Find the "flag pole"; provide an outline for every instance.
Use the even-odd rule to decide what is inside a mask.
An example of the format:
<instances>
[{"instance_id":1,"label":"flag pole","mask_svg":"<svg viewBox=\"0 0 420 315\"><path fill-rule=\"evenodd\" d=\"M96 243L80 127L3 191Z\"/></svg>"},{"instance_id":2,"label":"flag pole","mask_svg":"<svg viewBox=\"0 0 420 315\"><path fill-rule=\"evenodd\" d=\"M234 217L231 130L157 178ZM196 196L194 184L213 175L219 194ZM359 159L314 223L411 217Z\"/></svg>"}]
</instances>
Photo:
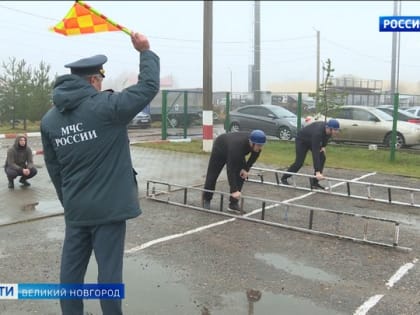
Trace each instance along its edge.
<instances>
[{"instance_id":1,"label":"flag pole","mask_svg":"<svg viewBox=\"0 0 420 315\"><path fill-rule=\"evenodd\" d=\"M120 25L111 20L107 17L97 11L90 6L86 4L82 1L78 0L76 0L77 3L83 6L90 11L96 15L104 19L109 23L111 24L125 33L129 35L131 35L131 31L127 28Z\"/></svg>"}]
</instances>

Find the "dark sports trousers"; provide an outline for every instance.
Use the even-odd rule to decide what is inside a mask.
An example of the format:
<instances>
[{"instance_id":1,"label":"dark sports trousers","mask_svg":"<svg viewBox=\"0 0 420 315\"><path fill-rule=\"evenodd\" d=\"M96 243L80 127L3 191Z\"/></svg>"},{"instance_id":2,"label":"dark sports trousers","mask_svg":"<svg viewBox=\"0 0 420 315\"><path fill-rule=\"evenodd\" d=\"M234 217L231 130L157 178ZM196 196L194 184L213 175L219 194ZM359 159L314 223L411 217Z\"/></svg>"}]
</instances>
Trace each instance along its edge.
<instances>
[{"instance_id":1,"label":"dark sports trousers","mask_svg":"<svg viewBox=\"0 0 420 315\"><path fill-rule=\"evenodd\" d=\"M122 278L124 247L126 230L126 221L102 225L82 227L70 227L66 225L65 232L65 236L62 253L60 276L60 281L62 284L66 283L79 284L84 283L84 279L87 267L93 250L98 266L98 283L122 283ZM60 304L63 315L83 315L83 300L79 299L61 299ZM121 299L102 299L100 303L103 315L122 315Z\"/></svg>"},{"instance_id":2,"label":"dark sports trousers","mask_svg":"<svg viewBox=\"0 0 420 315\"><path fill-rule=\"evenodd\" d=\"M222 158L216 154L211 154L208 167L207 174L205 182L204 189L214 191L215 189L217 180L222 170L226 163L226 158ZM243 186L244 180L240 176L240 174L236 174L239 191L241 191ZM213 196L213 192L204 192L203 197L206 200L211 200ZM237 203L238 199L230 197L229 199L231 203ZM230 193L234 192L231 186Z\"/></svg>"},{"instance_id":3,"label":"dark sports trousers","mask_svg":"<svg viewBox=\"0 0 420 315\"><path fill-rule=\"evenodd\" d=\"M296 139L295 145L296 157L294 162L287 170L287 172L291 172L295 173L298 172L303 165L304 162L308 151L311 151L311 146L306 144L302 141L298 139ZM326 159L324 152L319 152L320 156L320 159L321 167L320 171L322 174ZM284 174L281 178L286 179L292 176L291 174Z\"/></svg>"},{"instance_id":4,"label":"dark sports trousers","mask_svg":"<svg viewBox=\"0 0 420 315\"><path fill-rule=\"evenodd\" d=\"M23 179L29 179L33 177L37 174L37 170L35 167L28 169L30 170L30 174L27 176L23 175L22 170L16 170L10 167L5 167L5 173L6 173L9 180L13 180L17 177L22 175Z\"/></svg>"}]
</instances>

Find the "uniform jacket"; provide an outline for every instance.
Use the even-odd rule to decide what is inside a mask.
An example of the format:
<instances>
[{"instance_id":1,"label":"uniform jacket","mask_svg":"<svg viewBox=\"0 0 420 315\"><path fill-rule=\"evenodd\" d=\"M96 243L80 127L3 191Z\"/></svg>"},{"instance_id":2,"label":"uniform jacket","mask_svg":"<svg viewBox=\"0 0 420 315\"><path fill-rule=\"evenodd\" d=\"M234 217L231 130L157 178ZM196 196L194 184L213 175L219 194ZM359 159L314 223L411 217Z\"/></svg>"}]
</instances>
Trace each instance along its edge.
<instances>
[{"instance_id":1,"label":"uniform jacket","mask_svg":"<svg viewBox=\"0 0 420 315\"><path fill-rule=\"evenodd\" d=\"M234 132L232 133L226 133L217 137L213 145L213 153L216 154L218 158L226 162L227 175L230 186L233 192L239 190L238 175L242 169L248 171L256 161L261 153L259 152L252 152L249 140L249 133L245 132ZM251 153L247 161L245 157L250 153Z\"/></svg>"},{"instance_id":2,"label":"uniform jacket","mask_svg":"<svg viewBox=\"0 0 420 315\"><path fill-rule=\"evenodd\" d=\"M159 90L160 65L158 56L151 51L145 51L140 54L140 72L137 84L131 86L118 93L109 91L99 92L83 78L71 74L60 76L54 84L53 97L54 106L46 113L41 122L41 135L47 169L64 209L66 224L73 226L83 226L103 224L124 220L138 216L141 212L139 204L137 183L132 166L127 129L127 125L138 112L151 102Z\"/></svg>"},{"instance_id":3,"label":"uniform jacket","mask_svg":"<svg viewBox=\"0 0 420 315\"><path fill-rule=\"evenodd\" d=\"M326 123L321 121L322 122L315 122L299 130L296 139L297 146L299 142L300 143L308 147L312 151L313 161L314 168L316 172L321 170L320 153L321 148L326 146L331 136L326 134Z\"/></svg>"},{"instance_id":4,"label":"uniform jacket","mask_svg":"<svg viewBox=\"0 0 420 315\"><path fill-rule=\"evenodd\" d=\"M5 167L9 167L16 170L20 170L26 168L33 168L33 157L32 150L25 143L25 147L19 146L19 139L23 137L27 140L27 137L23 135L17 135L14 145L8 149L7 156L5 164Z\"/></svg>"}]
</instances>

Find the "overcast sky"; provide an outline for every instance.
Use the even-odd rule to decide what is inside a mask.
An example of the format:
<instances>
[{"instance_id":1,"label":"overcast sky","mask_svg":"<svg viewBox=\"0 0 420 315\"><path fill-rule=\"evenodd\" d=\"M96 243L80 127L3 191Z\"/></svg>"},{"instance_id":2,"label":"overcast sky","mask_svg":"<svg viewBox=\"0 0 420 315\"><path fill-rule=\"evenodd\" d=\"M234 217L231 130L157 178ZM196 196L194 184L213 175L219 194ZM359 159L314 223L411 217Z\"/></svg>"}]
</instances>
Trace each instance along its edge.
<instances>
[{"instance_id":1,"label":"overcast sky","mask_svg":"<svg viewBox=\"0 0 420 315\"><path fill-rule=\"evenodd\" d=\"M350 74L363 79L390 80L391 64L392 33L379 33L379 16L393 15L394 1L266 1L261 1L261 88L266 89L270 84L287 81L316 80L316 29L321 33L320 61L331 59L337 77ZM63 74L69 72L63 65L78 59L97 54L106 54L109 59L105 66L107 79L120 79L137 71L138 53L132 48L129 36L122 32L110 32L68 37L47 30L62 19L73 5L74 1L43 1L25 2L0 1L0 39L1 43L0 60L6 63L11 56L35 66L44 61L52 66L52 74ZM85 1L89 5L116 22L130 29L144 33L149 38L152 48L161 58L161 76L172 75L178 88L202 87L202 76L203 1L175 1L171 2L155 1ZM248 91L248 66L253 63L253 1L214 1L213 6L213 90L218 91ZM400 81L418 82L420 74L420 33L401 33ZM408 2L402 1L401 15L420 16L420 1Z\"/></svg>"}]
</instances>

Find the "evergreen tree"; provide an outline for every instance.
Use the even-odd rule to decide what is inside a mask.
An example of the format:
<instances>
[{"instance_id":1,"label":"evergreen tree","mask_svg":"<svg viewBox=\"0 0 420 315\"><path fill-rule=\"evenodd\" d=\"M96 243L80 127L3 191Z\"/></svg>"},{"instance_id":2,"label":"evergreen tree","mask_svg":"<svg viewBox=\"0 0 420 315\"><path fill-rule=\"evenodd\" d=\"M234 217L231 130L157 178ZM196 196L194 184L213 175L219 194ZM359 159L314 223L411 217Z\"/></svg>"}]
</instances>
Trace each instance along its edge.
<instances>
[{"instance_id":1,"label":"evergreen tree","mask_svg":"<svg viewBox=\"0 0 420 315\"><path fill-rule=\"evenodd\" d=\"M334 86L332 81L333 77L332 73L336 70L331 67L331 61L329 57L323 66L323 72L326 74L318 90L318 98L316 102L316 107L317 113L321 114L327 117L329 110L336 108L344 104L345 94L338 92Z\"/></svg>"},{"instance_id":2,"label":"evergreen tree","mask_svg":"<svg viewBox=\"0 0 420 315\"><path fill-rule=\"evenodd\" d=\"M10 120L14 129L18 120L23 120L25 131L27 120L36 121L40 120L45 113L50 108L51 102L51 95L53 83L49 78L50 66L41 61L39 67L34 69L23 60L18 61L14 58L9 58L8 62L2 62L0 78L0 121L3 123Z\"/></svg>"}]
</instances>

